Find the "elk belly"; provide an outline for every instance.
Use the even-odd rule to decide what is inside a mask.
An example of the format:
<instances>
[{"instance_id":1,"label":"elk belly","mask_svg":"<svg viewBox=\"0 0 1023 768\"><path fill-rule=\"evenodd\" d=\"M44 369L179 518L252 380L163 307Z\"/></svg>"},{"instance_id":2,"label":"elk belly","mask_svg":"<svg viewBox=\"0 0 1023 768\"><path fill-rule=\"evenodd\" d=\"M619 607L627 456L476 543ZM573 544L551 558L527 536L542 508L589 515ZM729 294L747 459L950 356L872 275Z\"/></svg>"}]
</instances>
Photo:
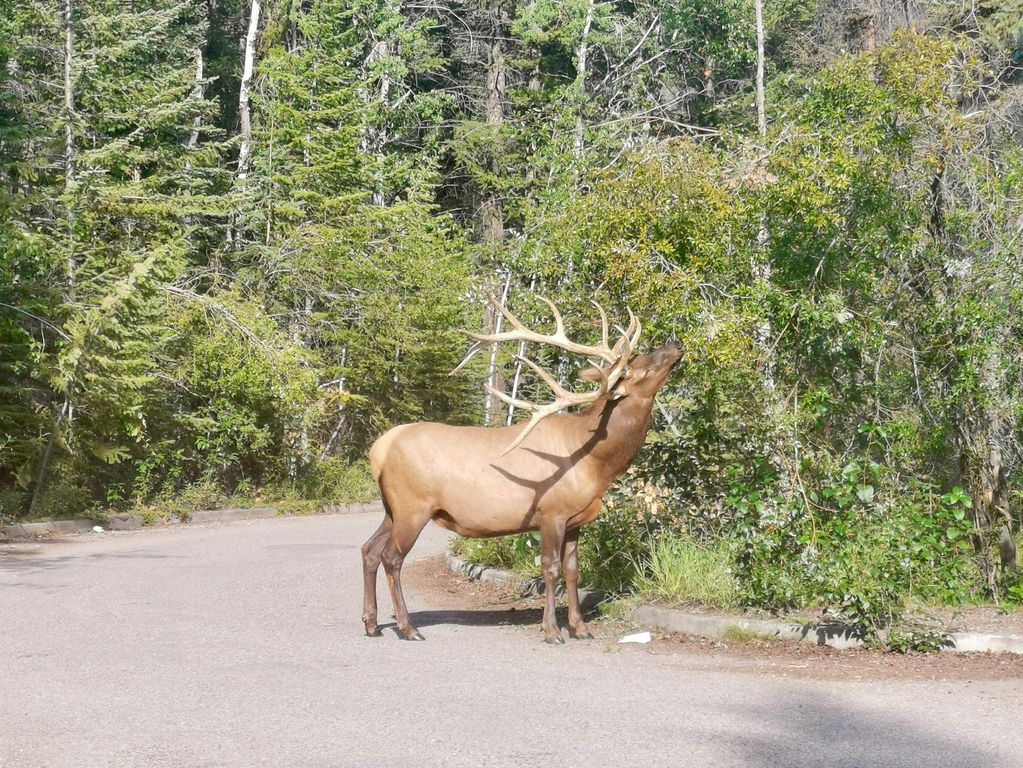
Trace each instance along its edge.
<instances>
[{"instance_id":1,"label":"elk belly","mask_svg":"<svg viewBox=\"0 0 1023 768\"><path fill-rule=\"evenodd\" d=\"M500 536L538 529L538 515L533 494L520 487L495 486L477 482L463 484L454 483L441 490L433 520L439 525L460 535L473 538Z\"/></svg>"},{"instance_id":2,"label":"elk belly","mask_svg":"<svg viewBox=\"0 0 1023 768\"><path fill-rule=\"evenodd\" d=\"M434 515L433 520L436 524L445 529L467 538L487 538L521 533L527 530L537 530L536 526L525 528L505 529L499 530L481 525L474 525L471 520L464 524L457 520L443 509Z\"/></svg>"}]
</instances>

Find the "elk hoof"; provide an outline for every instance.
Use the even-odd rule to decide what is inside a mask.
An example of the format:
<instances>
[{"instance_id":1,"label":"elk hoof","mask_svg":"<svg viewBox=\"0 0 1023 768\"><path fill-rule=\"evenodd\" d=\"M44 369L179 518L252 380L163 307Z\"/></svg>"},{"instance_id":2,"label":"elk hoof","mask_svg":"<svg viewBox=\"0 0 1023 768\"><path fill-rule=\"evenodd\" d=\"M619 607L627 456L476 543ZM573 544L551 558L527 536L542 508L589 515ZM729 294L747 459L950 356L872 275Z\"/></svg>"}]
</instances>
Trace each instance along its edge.
<instances>
[{"instance_id":1,"label":"elk hoof","mask_svg":"<svg viewBox=\"0 0 1023 768\"><path fill-rule=\"evenodd\" d=\"M551 637L545 638L544 643L552 645L565 645L565 640L559 635Z\"/></svg>"},{"instance_id":2,"label":"elk hoof","mask_svg":"<svg viewBox=\"0 0 1023 768\"><path fill-rule=\"evenodd\" d=\"M408 641L425 641L425 637L421 635L418 631L414 631L410 634L400 633L401 638Z\"/></svg>"},{"instance_id":3,"label":"elk hoof","mask_svg":"<svg viewBox=\"0 0 1023 768\"><path fill-rule=\"evenodd\" d=\"M379 637L383 635L379 627L366 627L366 635L369 637Z\"/></svg>"},{"instance_id":4,"label":"elk hoof","mask_svg":"<svg viewBox=\"0 0 1023 768\"><path fill-rule=\"evenodd\" d=\"M594 635L587 630L580 633L572 633L572 638L580 640L594 640Z\"/></svg>"}]
</instances>

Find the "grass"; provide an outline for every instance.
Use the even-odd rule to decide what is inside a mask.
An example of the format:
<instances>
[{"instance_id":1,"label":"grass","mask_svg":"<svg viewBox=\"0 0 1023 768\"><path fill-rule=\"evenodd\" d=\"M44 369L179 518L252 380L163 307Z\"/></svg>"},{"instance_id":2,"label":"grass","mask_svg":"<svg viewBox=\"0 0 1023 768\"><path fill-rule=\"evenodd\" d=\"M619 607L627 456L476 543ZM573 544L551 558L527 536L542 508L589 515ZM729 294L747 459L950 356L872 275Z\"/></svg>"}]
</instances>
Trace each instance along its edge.
<instances>
[{"instance_id":1,"label":"grass","mask_svg":"<svg viewBox=\"0 0 1023 768\"><path fill-rule=\"evenodd\" d=\"M475 539L456 537L452 543L451 549L454 555L467 561L488 567L500 568L517 572L530 576L540 575L540 567L536 560L539 554L539 547L533 537L506 536L486 539Z\"/></svg>"},{"instance_id":2,"label":"grass","mask_svg":"<svg viewBox=\"0 0 1023 768\"><path fill-rule=\"evenodd\" d=\"M656 539L651 548L648 568L642 569L634 582L638 599L673 604L697 605L722 609L735 609L738 604L736 585L730 569L731 559L727 546L722 543L712 547L701 545L686 537L673 536Z\"/></svg>"},{"instance_id":3,"label":"grass","mask_svg":"<svg viewBox=\"0 0 1023 768\"><path fill-rule=\"evenodd\" d=\"M630 569L634 600L675 604L700 605L713 608L732 609L738 605L738 596L730 569L731 559L726 545L722 543L715 547L702 546L685 537L660 537L653 542L647 564L631 563ZM505 569L532 576L540 575L538 560L539 548L534 535L520 535L485 539L456 538L452 544L452 553L467 561L488 567Z\"/></svg>"},{"instance_id":4,"label":"grass","mask_svg":"<svg viewBox=\"0 0 1023 768\"><path fill-rule=\"evenodd\" d=\"M729 625L725 630L722 636L722 641L738 644L748 644L759 641L772 640L769 636L747 630L735 625Z\"/></svg>"}]
</instances>

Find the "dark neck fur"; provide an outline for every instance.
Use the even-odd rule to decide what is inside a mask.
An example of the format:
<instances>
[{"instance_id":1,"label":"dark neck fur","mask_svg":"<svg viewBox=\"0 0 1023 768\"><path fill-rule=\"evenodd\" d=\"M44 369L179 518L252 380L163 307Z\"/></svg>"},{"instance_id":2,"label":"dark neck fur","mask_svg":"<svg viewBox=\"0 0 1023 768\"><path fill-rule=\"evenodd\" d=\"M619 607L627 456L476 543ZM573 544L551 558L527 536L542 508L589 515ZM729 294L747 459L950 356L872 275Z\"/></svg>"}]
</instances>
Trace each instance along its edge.
<instances>
[{"instance_id":1,"label":"dark neck fur","mask_svg":"<svg viewBox=\"0 0 1023 768\"><path fill-rule=\"evenodd\" d=\"M631 395L617 400L602 399L596 402L593 406L577 415L585 432L584 438L590 445L589 456L602 464L608 474L608 483L626 468L643 444L650 424L654 399Z\"/></svg>"}]
</instances>

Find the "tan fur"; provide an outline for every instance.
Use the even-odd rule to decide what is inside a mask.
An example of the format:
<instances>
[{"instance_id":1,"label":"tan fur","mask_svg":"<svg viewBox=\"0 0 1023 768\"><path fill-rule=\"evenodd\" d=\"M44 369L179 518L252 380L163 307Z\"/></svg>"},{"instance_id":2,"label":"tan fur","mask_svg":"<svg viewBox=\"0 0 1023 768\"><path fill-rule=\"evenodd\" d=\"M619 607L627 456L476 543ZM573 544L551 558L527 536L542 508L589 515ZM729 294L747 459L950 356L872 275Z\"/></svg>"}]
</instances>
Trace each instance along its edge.
<instances>
[{"instance_id":1,"label":"tan fur","mask_svg":"<svg viewBox=\"0 0 1023 768\"><path fill-rule=\"evenodd\" d=\"M575 549L579 528L597 518L606 488L626 468L642 444L650 424L654 397L682 355L679 343L670 342L654 352L631 358L628 374L609 393L582 412L554 415L542 420L517 448L505 454L507 447L525 428L525 424L497 428L457 427L434 423L398 425L379 438L370 450L370 464L387 511L383 523L362 548L365 583L363 620L367 634L377 636L376 572L381 562L385 567L399 633L406 639L422 639L409 618L400 587L400 566L425 525L432 520L443 527L466 537L491 537L539 529L546 598L543 625L547 642L563 642L554 615L554 596L559 567L564 566L571 636L590 637L581 615L576 586L578 576Z\"/></svg>"}]
</instances>

